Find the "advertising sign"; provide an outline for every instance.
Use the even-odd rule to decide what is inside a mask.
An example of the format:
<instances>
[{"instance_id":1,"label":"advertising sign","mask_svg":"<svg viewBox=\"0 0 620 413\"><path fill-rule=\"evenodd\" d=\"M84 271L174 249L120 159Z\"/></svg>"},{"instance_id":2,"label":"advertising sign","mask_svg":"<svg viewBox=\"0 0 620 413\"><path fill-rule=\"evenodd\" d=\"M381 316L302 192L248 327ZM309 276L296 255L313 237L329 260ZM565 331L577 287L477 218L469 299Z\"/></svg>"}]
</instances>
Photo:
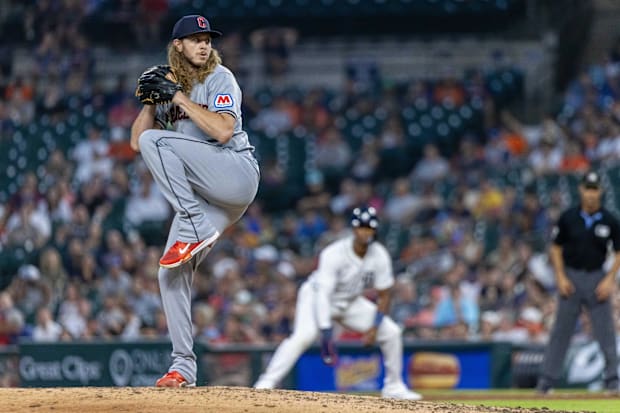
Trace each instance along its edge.
<instances>
[{"instance_id":1,"label":"advertising sign","mask_svg":"<svg viewBox=\"0 0 620 413\"><path fill-rule=\"evenodd\" d=\"M95 343L75 344L20 344L20 350L19 373L22 387L87 386L152 386L161 375L166 372L170 364L170 343L124 343L120 342L112 344Z\"/></svg>"},{"instance_id":2,"label":"advertising sign","mask_svg":"<svg viewBox=\"0 0 620 413\"><path fill-rule=\"evenodd\" d=\"M598 344L594 341L578 345L570 346L565 362L565 374L564 378L567 386L572 387L582 387L586 386L595 389L603 387L603 374L605 366L605 361L604 356ZM616 344L616 352L620 351L620 338L618 338ZM620 363L616 369L620 374Z\"/></svg>"},{"instance_id":3,"label":"advertising sign","mask_svg":"<svg viewBox=\"0 0 620 413\"><path fill-rule=\"evenodd\" d=\"M491 387L491 355L489 349L481 349L473 351L467 350L450 352L428 351L422 351L406 353L403 358L403 380L415 389L444 388L473 389L486 389ZM296 388L300 390L315 391L377 391L381 389L384 377L383 361L380 353L360 354L340 354L338 363L334 368L326 366L322 363L319 354L307 353L298 361L295 373Z\"/></svg>"}]
</instances>

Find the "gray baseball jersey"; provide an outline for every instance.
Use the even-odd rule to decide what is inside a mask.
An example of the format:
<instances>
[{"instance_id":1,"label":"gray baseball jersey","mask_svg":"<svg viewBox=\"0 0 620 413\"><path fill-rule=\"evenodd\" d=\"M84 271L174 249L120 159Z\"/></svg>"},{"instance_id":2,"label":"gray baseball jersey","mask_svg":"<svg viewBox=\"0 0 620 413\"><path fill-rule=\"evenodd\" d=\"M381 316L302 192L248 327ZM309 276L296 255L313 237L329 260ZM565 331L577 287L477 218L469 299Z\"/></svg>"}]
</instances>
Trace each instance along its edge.
<instances>
[{"instance_id":1,"label":"gray baseball jersey","mask_svg":"<svg viewBox=\"0 0 620 413\"><path fill-rule=\"evenodd\" d=\"M189 96L192 101L213 112L227 113L235 117L233 137L225 144L221 144L201 130L178 106L171 104L157 106L155 120L163 130L148 129L139 136L139 146L143 158L163 194L175 210L175 216L169 232L166 250L177 241L192 243L209 239L215 239L229 226L240 218L256 195L259 181L259 169L246 133L242 129L241 102L241 92L232 72L220 65L201 83L195 84ZM158 276L163 305L173 349L172 355L173 361L169 371L178 371L190 384L196 380L196 357L192 350L193 346L191 311L191 283L194 269L209 251L210 246L200 252L196 258L176 268L160 268ZM175 130L165 130L170 126Z\"/></svg>"},{"instance_id":2,"label":"gray baseball jersey","mask_svg":"<svg viewBox=\"0 0 620 413\"><path fill-rule=\"evenodd\" d=\"M225 146L235 150L254 149L249 143L248 135L243 129L241 111L242 93L234 76L230 70L224 66L218 64L212 74L207 77L204 83L197 83L193 88L190 94L190 99L194 102L213 112L222 113L228 113L236 118L232 139ZM157 107L156 121L164 130L168 123L172 124L177 132L205 140L205 141L218 144L216 140L209 136L191 121L187 115L180 110L178 106L169 103Z\"/></svg>"}]
</instances>

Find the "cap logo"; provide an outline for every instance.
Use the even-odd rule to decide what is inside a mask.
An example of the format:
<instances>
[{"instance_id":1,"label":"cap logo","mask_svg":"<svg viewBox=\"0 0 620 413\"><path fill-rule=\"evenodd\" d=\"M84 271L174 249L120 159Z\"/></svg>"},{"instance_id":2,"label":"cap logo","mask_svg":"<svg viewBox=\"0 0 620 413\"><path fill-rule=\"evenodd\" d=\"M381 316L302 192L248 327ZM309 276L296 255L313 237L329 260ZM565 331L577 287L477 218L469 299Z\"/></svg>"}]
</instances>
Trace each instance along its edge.
<instances>
[{"instance_id":1,"label":"cap logo","mask_svg":"<svg viewBox=\"0 0 620 413\"><path fill-rule=\"evenodd\" d=\"M207 22L206 18L202 16L199 16L196 18L197 24L200 28L205 29L207 26Z\"/></svg>"}]
</instances>

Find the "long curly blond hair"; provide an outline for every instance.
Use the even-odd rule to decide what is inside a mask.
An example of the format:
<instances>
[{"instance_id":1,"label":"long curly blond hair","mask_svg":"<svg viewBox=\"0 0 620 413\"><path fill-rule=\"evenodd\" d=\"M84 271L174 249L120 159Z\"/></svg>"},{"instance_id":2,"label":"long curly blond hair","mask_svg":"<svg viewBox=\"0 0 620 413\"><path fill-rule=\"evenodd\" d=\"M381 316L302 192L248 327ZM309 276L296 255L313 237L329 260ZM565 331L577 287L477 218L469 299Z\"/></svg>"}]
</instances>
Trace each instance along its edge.
<instances>
[{"instance_id":1,"label":"long curly blond hair","mask_svg":"<svg viewBox=\"0 0 620 413\"><path fill-rule=\"evenodd\" d=\"M182 52L177 51L172 42L168 46L168 63L172 68L178 82L182 87L184 93L189 94L195 82L204 82L207 76L213 72L218 64L221 64L222 60L217 50L213 48L207 60L206 66L201 67L196 73L195 69L187 59L183 56Z\"/></svg>"}]
</instances>

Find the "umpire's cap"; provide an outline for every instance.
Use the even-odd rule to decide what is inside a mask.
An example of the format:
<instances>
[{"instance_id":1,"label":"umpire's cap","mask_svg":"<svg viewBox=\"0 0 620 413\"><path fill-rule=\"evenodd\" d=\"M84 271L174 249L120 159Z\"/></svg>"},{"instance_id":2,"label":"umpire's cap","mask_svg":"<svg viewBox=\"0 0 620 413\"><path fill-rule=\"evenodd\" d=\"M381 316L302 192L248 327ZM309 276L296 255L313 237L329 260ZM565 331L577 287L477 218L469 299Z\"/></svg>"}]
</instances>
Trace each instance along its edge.
<instances>
[{"instance_id":1,"label":"umpire's cap","mask_svg":"<svg viewBox=\"0 0 620 413\"><path fill-rule=\"evenodd\" d=\"M351 224L352 227L367 227L372 229L377 230L379 222L376 211L375 207L357 207L352 211Z\"/></svg>"},{"instance_id":2,"label":"umpire's cap","mask_svg":"<svg viewBox=\"0 0 620 413\"><path fill-rule=\"evenodd\" d=\"M209 21L204 17L200 15L187 15L180 18L175 24L172 33L171 40L179 39L198 33L209 33L212 38L220 37L223 33L211 29Z\"/></svg>"},{"instance_id":3,"label":"umpire's cap","mask_svg":"<svg viewBox=\"0 0 620 413\"><path fill-rule=\"evenodd\" d=\"M591 170L586 173L583 177L581 181L581 183L585 188L592 189L600 189L601 187L601 179L599 174L595 171Z\"/></svg>"}]
</instances>

